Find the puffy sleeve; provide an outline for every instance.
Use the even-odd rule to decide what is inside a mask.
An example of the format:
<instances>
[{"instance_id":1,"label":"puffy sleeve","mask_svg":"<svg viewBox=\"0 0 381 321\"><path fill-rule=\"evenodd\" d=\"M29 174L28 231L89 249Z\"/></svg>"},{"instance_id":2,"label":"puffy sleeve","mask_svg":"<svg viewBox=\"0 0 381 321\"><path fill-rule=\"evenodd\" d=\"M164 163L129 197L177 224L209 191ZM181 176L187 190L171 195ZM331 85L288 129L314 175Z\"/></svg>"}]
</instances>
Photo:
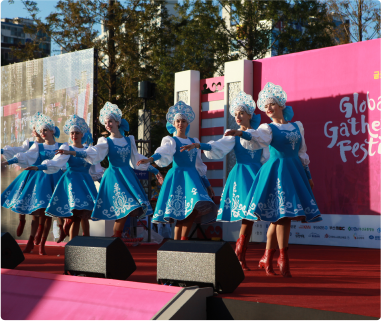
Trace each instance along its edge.
<instances>
[{"instance_id":1,"label":"puffy sleeve","mask_svg":"<svg viewBox=\"0 0 381 321\"><path fill-rule=\"evenodd\" d=\"M207 168L207 167L203 162L201 158L201 151L200 149L196 149L197 151L196 163L195 165L196 169L201 177L206 176ZM199 140L196 138L194 138L194 141L197 143L199 143Z\"/></svg>"},{"instance_id":2,"label":"puffy sleeve","mask_svg":"<svg viewBox=\"0 0 381 321\"><path fill-rule=\"evenodd\" d=\"M266 163L270 157L270 154L269 147L264 147L262 150L262 154L261 159L260 161L262 165Z\"/></svg>"},{"instance_id":3,"label":"puffy sleeve","mask_svg":"<svg viewBox=\"0 0 381 321\"><path fill-rule=\"evenodd\" d=\"M299 121L294 122L296 123L302 136L302 142L299 150L298 155L301 161L305 171L308 179L312 179L308 164L310 163L309 157L306 152L307 151L307 147L305 142L304 133L304 128L301 122Z\"/></svg>"},{"instance_id":4,"label":"puffy sleeve","mask_svg":"<svg viewBox=\"0 0 381 321\"><path fill-rule=\"evenodd\" d=\"M251 129L247 129L249 130L245 131L251 135L251 140L247 140L242 138L240 140L241 145L245 148L251 150L255 150L262 149L269 146L272 140L272 132L271 127L267 124L261 124L258 128L257 130Z\"/></svg>"},{"instance_id":5,"label":"puffy sleeve","mask_svg":"<svg viewBox=\"0 0 381 321\"><path fill-rule=\"evenodd\" d=\"M20 153L18 153L12 158L7 162L12 163L18 163L19 167L25 168L33 165L36 161L39 155L39 150L38 143L34 143L30 149L24 152Z\"/></svg>"},{"instance_id":6,"label":"puffy sleeve","mask_svg":"<svg viewBox=\"0 0 381 321\"><path fill-rule=\"evenodd\" d=\"M97 181L102 178L105 169L102 167L100 163L95 164L97 165L92 165L89 170L89 174L90 174L93 180L93 181Z\"/></svg>"},{"instance_id":7,"label":"puffy sleeve","mask_svg":"<svg viewBox=\"0 0 381 321\"><path fill-rule=\"evenodd\" d=\"M223 136L222 138L216 141L211 141L206 144L210 146L210 150L206 150L205 148L204 152L205 156L210 159L220 159L224 157L226 155L234 148L235 144L235 137L233 136Z\"/></svg>"},{"instance_id":8,"label":"puffy sleeve","mask_svg":"<svg viewBox=\"0 0 381 321\"><path fill-rule=\"evenodd\" d=\"M93 165L95 165L101 162L108 154L108 143L106 138L102 137L101 136L98 140L97 145L88 147L84 152L76 152L76 156L84 158L87 162Z\"/></svg>"},{"instance_id":9,"label":"puffy sleeve","mask_svg":"<svg viewBox=\"0 0 381 321\"><path fill-rule=\"evenodd\" d=\"M173 159L173 155L175 154L176 150L176 143L174 139L170 136L167 136L162 139L161 146L156 149L155 153L152 157L154 158L156 164L161 167L165 167L172 163Z\"/></svg>"},{"instance_id":10,"label":"puffy sleeve","mask_svg":"<svg viewBox=\"0 0 381 321\"><path fill-rule=\"evenodd\" d=\"M70 155L58 154L53 157L53 159L49 160L44 160L40 166L42 166L39 168L43 169L43 172L47 174L54 174L58 172L62 168L66 166L66 164L70 157ZM67 143L65 143L61 145L59 149L64 150L69 150L69 147Z\"/></svg>"},{"instance_id":11,"label":"puffy sleeve","mask_svg":"<svg viewBox=\"0 0 381 321\"><path fill-rule=\"evenodd\" d=\"M136 165L138 161L143 160L141 159L146 159L148 158L144 156L139 153L138 153L134 137L135 136L129 135L129 137L131 145L131 151L130 166L135 169L138 170L144 171L148 170L149 164L150 163L144 164L142 164L138 166Z\"/></svg>"},{"instance_id":12,"label":"puffy sleeve","mask_svg":"<svg viewBox=\"0 0 381 321\"><path fill-rule=\"evenodd\" d=\"M29 150L29 139L27 139L23 142L22 146L15 147L9 146L8 145L4 147L1 151L2 151L2 154L7 161L17 154L20 153L27 152L25 151Z\"/></svg>"}]
</instances>

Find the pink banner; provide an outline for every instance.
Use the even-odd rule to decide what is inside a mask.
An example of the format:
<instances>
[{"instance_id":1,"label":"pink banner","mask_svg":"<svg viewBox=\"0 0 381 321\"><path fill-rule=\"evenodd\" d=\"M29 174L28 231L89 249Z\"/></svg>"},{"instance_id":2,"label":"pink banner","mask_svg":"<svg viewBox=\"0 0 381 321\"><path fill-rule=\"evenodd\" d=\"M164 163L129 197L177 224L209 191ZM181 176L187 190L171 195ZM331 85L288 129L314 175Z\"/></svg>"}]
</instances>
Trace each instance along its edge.
<instances>
[{"instance_id":1,"label":"pink banner","mask_svg":"<svg viewBox=\"0 0 381 321\"><path fill-rule=\"evenodd\" d=\"M361 214L380 215L381 120L381 94L380 90L381 80L380 53L381 39L332 47L254 61L254 99L257 100L259 92L268 81L282 86L288 96L287 104L293 107L295 114L293 121L299 120L303 123L305 130L305 137L311 162L310 168L315 185L314 193L321 212L327 214ZM268 122L267 115L263 114L262 120Z\"/></svg>"}]
</instances>

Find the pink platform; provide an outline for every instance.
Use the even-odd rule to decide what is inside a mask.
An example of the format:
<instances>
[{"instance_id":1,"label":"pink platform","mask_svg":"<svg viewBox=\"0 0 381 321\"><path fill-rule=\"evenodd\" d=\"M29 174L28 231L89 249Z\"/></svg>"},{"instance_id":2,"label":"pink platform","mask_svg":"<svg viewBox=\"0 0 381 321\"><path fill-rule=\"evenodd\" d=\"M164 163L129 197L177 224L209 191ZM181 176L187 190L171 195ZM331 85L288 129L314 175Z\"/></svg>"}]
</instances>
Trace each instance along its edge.
<instances>
[{"instance_id":1,"label":"pink platform","mask_svg":"<svg viewBox=\"0 0 381 321\"><path fill-rule=\"evenodd\" d=\"M149 320L167 304L183 288L144 283L106 279L60 275L27 271L1 269L1 300L2 312L1 317L6 320L53 320L72 320L76 319L83 320L95 319L104 320Z\"/></svg>"}]
</instances>

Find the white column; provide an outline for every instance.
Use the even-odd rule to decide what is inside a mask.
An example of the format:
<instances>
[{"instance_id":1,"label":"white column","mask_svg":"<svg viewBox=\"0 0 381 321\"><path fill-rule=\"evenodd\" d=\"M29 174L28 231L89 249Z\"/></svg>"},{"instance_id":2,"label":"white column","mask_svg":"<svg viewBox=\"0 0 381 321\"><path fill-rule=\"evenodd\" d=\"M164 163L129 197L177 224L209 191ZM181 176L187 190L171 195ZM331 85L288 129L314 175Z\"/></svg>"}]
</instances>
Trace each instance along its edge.
<instances>
[{"instance_id":1,"label":"white column","mask_svg":"<svg viewBox=\"0 0 381 321\"><path fill-rule=\"evenodd\" d=\"M196 116L194 120L191 125L189 135L191 137L195 137L199 138L200 128L199 129L200 113L200 72L193 70L189 70L176 73L175 74L174 104L181 100L187 104L191 106Z\"/></svg>"},{"instance_id":2,"label":"white column","mask_svg":"<svg viewBox=\"0 0 381 321\"><path fill-rule=\"evenodd\" d=\"M250 60L238 60L238 61L225 62L225 74L224 78L225 86L225 102L224 100L225 109L226 129L236 129L239 127L236 123L234 117L231 116L229 112L229 105L233 98L237 95L239 91L243 91L247 94L253 95L253 62ZM226 241L234 241L238 239L241 222L234 223L223 223L223 239ZM233 151L227 155L224 164L224 183L226 179L230 171L236 162L234 153Z\"/></svg>"}]
</instances>

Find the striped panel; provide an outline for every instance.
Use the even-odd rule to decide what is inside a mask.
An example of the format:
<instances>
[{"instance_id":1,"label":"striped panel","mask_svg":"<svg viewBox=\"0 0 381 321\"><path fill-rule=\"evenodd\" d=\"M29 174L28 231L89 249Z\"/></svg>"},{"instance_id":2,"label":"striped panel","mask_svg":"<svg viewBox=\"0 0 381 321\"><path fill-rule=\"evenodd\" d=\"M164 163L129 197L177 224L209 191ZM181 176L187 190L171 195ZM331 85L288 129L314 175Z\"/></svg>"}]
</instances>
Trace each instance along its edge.
<instances>
[{"instance_id":1,"label":"striped panel","mask_svg":"<svg viewBox=\"0 0 381 321\"><path fill-rule=\"evenodd\" d=\"M204 136L219 135L223 135L224 133L224 127L214 127L210 128L201 128L200 133L202 134L199 136Z\"/></svg>"},{"instance_id":2,"label":"striped panel","mask_svg":"<svg viewBox=\"0 0 381 321\"><path fill-rule=\"evenodd\" d=\"M202 111L201 113L201 117L202 119L206 119L215 118L224 117L224 109L217 109L219 110L214 110Z\"/></svg>"},{"instance_id":3,"label":"striped panel","mask_svg":"<svg viewBox=\"0 0 381 321\"><path fill-rule=\"evenodd\" d=\"M223 187L223 180L222 178L220 179L209 179L209 181L213 188L214 187Z\"/></svg>"},{"instance_id":4,"label":"striped panel","mask_svg":"<svg viewBox=\"0 0 381 321\"><path fill-rule=\"evenodd\" d=\"M201 128L205 128L220 127L224 127L225 123L226 123L224 118L213 118L209 119L202 119L201 124Z\"/></svg>"},{"instance_id":5,"label":"striped panel","mask_svg":"<svg viewBox=\"0 0 381 321\"><path fill-rule=\"evenodd\" d=\"M201 109L202 113L204 111L222 110L225 108L225 101L223 100L219 100L221 101L217 101L203 102L201 104Z\"/></svg>"},{"instance_id":6,"label":"striped panel","mask_svg":"<svg viewBox=\"0 0 381 321\"><path fill-rule=\"evenodd\" d=\"M208 171L211 170L223 170L223 162L221 161L209 161L211 162L206 162L206 165L208 169Z\"/></svg>"}]
</instances>

